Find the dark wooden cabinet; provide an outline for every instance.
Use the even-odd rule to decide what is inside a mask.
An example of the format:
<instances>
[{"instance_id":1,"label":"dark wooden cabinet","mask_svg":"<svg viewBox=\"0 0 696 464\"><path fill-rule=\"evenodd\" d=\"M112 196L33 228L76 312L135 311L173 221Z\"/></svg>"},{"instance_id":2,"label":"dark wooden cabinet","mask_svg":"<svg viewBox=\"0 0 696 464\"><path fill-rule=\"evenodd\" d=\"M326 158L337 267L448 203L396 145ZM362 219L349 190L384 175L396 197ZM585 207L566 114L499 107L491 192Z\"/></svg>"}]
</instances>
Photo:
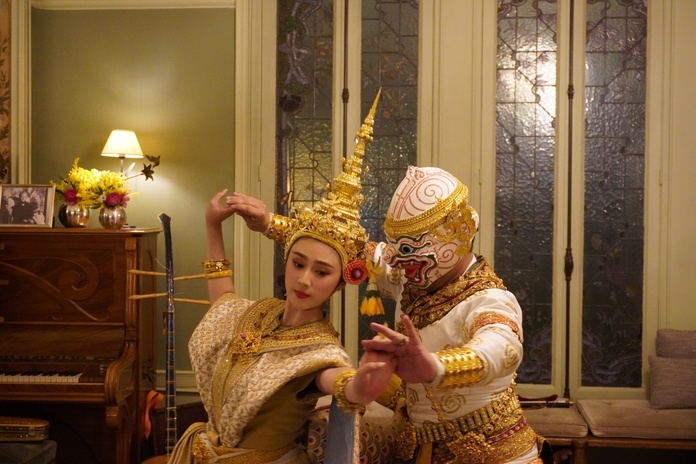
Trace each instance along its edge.
<instances>
[{"instance_id":1,"label":"dark wooden cabinet","mask_svg":"<svg viewBox=\"0 0 696 464\"><path fill-rule=\"evenodd\" d=\"M152 299L132 300L129 295L155 293L155 277L131 274L129 270L156 270L158 230L128 229L124 230L41 228L0 228L0 374L0 415L17 415L44 418L51 422L50 437L58 442L58 462L105 463L125 464L140 462L140 450L144 443L143 428L146 395L154 387L155 303Z\"/></svg>"}]
</instances>

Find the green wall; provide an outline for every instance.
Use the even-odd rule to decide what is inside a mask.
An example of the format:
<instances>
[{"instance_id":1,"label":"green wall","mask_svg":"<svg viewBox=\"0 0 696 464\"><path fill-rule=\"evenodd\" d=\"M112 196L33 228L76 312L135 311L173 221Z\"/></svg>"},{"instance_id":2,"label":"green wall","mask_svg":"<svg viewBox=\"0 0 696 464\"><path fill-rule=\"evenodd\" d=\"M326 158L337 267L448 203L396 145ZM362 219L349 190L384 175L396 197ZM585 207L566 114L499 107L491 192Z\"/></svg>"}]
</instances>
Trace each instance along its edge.
<instances>
[{"instance_id":1,"label":"green wall","mask_svg":"<svg viewBox=\"0 0 696 464\"><path fill-rule=\"evenodd\" d=\"M204 211L211 196L223 188L234 189L234 9L179 9L75 11L32 9L32 70L31 183L47 183L67 174L75 157L79 157L81 167L119 171L118 159L101 157L100 152L111 130L117 128L135 130L144 153L161 157L161 165L155 169L154 182L142 177L128 181L132 190L138 192L127 207L128 223L140 227L160 227L157 215L164 211L171 217L175 275L200 274L199 262L205 257ZM190 370L186 342L208 306L176 303L177 370ZM205 280L176 282L176 296L194 299L208 299ZM164 369L165 338L158 338L158 369ZM164 264L164 244L160 233L159 260ZM100 227L94 210L89 227ZM232 242L232 226L227 228L228 248ZM162 279L158 290L166 290ZM159 301L159 309L164 310L164 301Z\"/></svg>"}]
</instances>

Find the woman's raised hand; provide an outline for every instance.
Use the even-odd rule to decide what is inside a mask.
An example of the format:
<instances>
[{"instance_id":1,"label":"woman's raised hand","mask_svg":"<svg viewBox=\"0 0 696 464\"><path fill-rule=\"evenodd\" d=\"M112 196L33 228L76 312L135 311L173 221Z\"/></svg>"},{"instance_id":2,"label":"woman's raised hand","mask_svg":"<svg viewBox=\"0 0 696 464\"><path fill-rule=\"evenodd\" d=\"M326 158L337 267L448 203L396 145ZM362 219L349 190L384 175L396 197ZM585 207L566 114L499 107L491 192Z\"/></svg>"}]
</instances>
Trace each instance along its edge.
<instances>
[{"instance_id":1,"label":"woman's raised hand","mask_svg":"<svg viewBox=\"0 0 696 464\"><path fill-rule=\"evenodd\" d=\"M226 204L233 212L243 219L250 230L258 232L265 232L270 222L270 214L264 202L256 198L235 192L226 198Z\"/></svg>"},{"instance_id":2,"label":"woman's raised hand","mask_svg":"<svg viewBox=\"0 0 696 464\"><path fill-rule=\"evenodd\" d=\"M221 202L222 197L226 196L227 188L215 194L208 204L205 217L206 219L206 223L210 225L218 225L231 216L235 211L225 203Z\"/></svg>"}]
</instances>

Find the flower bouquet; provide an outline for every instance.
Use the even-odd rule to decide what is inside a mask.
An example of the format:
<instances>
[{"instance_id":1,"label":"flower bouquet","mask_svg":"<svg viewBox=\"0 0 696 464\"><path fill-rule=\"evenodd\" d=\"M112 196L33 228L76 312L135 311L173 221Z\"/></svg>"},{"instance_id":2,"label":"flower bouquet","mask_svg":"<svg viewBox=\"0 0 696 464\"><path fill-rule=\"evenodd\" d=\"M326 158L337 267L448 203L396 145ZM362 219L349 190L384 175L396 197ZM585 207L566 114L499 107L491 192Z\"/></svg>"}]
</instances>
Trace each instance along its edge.
<instances>
[{"instance_id":1,"label":"flower bouquet","mask_svg":"<svg viewBox=\"0 0 696 464\"><path fill-rule=\"evenodd\" d=\"M97 196L94 192L94 187L100 172L94 169L88 170L78 166L79 158L76 158L71 169L68 173L67 177L63 178L58 182L50 181L56 188L57 197L61 199L68 205L75 205L84 206L88 208L95 208L99 206Z\"/></svg>"},{"instance_id":2,"label":"flower bouquet","mask_svg":"<svg viewBox=\"0 0 696 464\"><path fill-rule=\"evenodd\" d=\"M145 156L152 164L145 165L141 171L134 175L129 177L123 174L105 170L101 171L94 169L88 170L78 166L79 158L75 159L73 165L66 178L61 178L60 182L51 181L51 184L55 185L58 198L62 198L64 202L59 211L59 218L66 227L84 227L89 220L89 208L101 208L99 216L100 223L106 228L121 228L126 222L125 208L132 197L139 194L131 191L126 185L128 180L142 175L153 181L154 167L159 166L159 157ZM81 217L87 216L86 222L84 218L78 226L73 224L64 216L69 216L71 211L79 211Z\"/></svg>"},{"instance_id":3,"label":"flower bouquet","mask_svg":"<svg viewBox=\"0 0 696 464\"><path fill-rule=\"evenodd\" d=\"M128 178L122 174L109 171L99 171L97 178L92 187L92 193L94 194L98 207L126 207L131 197L137 195L137 192L132 192L126 185Z\"/></svg>"},{"instance_id":4,"label":"flower bouquet","mask_svg":"<svg viewBox=\"0 0 696 464\"><path fill-rule=\"evenodd\" d=\"M99 205L96 194L92 191L100 171L94 170L88 170L78 166L79 158L76 158L66 178L61 178L59 182L49 181L56 189L56 198L64 200L58 210L58 217L60 222L66 227L84 227L88 225L90 217L90 209L98 207Z\"/></svg>"}]
</instances>

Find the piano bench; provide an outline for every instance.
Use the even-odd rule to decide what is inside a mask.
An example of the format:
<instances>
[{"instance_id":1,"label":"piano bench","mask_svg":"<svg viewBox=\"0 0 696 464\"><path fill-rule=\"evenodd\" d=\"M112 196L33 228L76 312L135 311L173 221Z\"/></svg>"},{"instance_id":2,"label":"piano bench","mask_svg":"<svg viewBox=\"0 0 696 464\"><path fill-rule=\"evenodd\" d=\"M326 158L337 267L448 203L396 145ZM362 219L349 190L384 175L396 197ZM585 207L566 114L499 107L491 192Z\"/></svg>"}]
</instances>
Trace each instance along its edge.
<instances>
[{"instance_id":1,"label":"piano bench","mask_svg":"<svg viewBox=\"0 0 696 464\"><path fill-rule=\"evenodd\" d=\"M50 440L44 440L36 442L0 442L0 462L4 464L55 464L57 442Z\"/></svg>"}]
</instances>

